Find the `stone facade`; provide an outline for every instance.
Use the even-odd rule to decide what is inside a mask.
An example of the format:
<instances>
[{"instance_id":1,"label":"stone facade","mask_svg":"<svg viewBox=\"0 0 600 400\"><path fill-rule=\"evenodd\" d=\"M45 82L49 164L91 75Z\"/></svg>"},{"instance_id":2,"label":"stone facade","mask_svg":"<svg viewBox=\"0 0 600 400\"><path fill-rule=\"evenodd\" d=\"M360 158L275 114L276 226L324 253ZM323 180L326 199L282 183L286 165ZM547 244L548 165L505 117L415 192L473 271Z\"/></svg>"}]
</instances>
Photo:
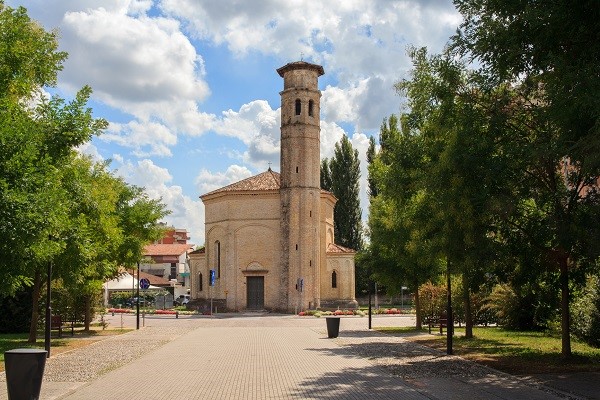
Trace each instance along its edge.
<instances>
[{"instance_id":1,"label":"stone facade","mask_svg":"<svg viewBox=\"0 0 600 400\"><path fill-rule=\"evenodd\" d=\"M318 88L318 77L324 73L321 66L304 62L289 63L276 71L284 80L284 89L281 93L281 175L271 170L200 196L205 206L206 250L190 253L192 274L191 293L193 299L200 300L216 299L229 310L266 309L289 312L318 308L356 307L354 296L354 251L334 245L333 210L336 200L332 194L320 189L320 92ZM210 286L210 269L215 271L214 286Z\"/></svg>"}]
</instances>

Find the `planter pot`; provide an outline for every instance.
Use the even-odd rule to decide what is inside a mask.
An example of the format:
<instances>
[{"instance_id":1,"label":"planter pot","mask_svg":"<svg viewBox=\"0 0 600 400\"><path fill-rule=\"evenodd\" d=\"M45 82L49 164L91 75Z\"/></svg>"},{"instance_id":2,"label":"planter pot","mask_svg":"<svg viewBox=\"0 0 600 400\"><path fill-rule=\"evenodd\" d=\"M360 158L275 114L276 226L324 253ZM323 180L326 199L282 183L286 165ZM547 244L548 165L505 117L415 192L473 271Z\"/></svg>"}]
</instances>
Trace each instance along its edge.
<instances>
[{"instance_id":1,"label":"planter pot","mask_svg":"<svg viewBox=\"0 0 600 400\"><path fill-rule=\"evenodd\" d=\"M38 400L40 395L42 381L47 354L46 350L34 349L15 349L4 352L6 378L9 400L18 400L22 399L33 400Z\"/></svg>"},{"instance_id":2,"label":"planter pot","mask_svg":"<svg viewBox=\"0 0 600 400\"><path fill-rule=\"evenodd\" d=\"M338 337L339 333L340 319L339 317L326 317L327 330L329 339L330 338L334 338Z\"/></svg>"}]
</instances>

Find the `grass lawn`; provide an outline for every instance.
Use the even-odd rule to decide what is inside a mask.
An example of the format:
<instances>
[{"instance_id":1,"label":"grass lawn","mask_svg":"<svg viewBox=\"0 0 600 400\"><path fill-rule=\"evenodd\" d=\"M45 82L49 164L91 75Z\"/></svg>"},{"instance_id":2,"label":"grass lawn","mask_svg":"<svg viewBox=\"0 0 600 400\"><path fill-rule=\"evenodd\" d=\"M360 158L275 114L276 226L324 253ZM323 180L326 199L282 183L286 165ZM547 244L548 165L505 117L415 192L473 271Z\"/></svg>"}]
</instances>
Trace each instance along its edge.
<instances>
[{"instance_id":1,"label":"grass lawn","mask_svg":"<svg viewBox=\"0 0 600 400\"><path fill-rule=\"evenodd\" d=\"M109 336L123 333L131 331L131 329L109 329L103 330L98 327L92 327L88 333L77 329L72 337L69 330L63 331L62 339L57 337L56 332L52 331L51 344L51 356L85 346ZM0 334L0 372L4 370L4 353L9 350L19 348L38 348L45 349L44 334L42 331L38 336L36 343L27 343L28 334L24 333L20 334Z\"/></svg>"},{"instance_id":2,"label":"grass lawn","mask_svg":"<svg viewBox=\"0 0 600 400\"><path fill-rule=\"evenodd\" d=\"M561 339L559 335L540 332L525 332L511 331L496 327L477 327L473 329L474 339L464 339L464 328L455 328L455 335L453 339L453 350L454 354L489 366L499 370L518 375L558 372L600 371L600 349L591 347L573 338L571 339L572 359L566 360L561 357ZM427 330L417 331L413 328L377 328L378 330L392 334L401 334L409 340L444 351L446 350L446 335L432 334L427 334Z\"/></svg>"}]
</instances>

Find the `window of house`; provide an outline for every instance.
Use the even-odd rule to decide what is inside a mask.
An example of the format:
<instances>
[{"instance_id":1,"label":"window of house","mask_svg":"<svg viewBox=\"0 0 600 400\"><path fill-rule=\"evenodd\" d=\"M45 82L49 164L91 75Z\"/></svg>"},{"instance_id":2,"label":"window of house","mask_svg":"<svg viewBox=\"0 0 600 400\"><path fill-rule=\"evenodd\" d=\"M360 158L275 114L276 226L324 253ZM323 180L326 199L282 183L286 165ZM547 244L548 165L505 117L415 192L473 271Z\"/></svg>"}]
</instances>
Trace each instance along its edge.
<instances>
[{"instance_id":1,"label":"window of house","mask_svg":"<svg viewBox=\"0 0 600 400\"><path fill-rule=\"evenodd\" d=\"M295 115L300 115L301 113L301 101L298 99L296 99L295 104Z\"/></svg>"},{"instance_id":2,"label":"window of house","mask_svg":"<svg viewBox=\"0 0 600 400\"><path fill-rule=\"evenodd\" d=\"M177 264L175 263L171 263L170 270L169 280L170 279L176 279L177 275Z\"/></svg>"},{"instance_id":3,"label":"window of house","mask_svg":"<svg viewBox=\"0 0 600 400\"><path fill-rule=\"evenodd\" d=\"M216 279L220 278L221 272L221 256L220 241L216 241L215 244L215 252L216 272Z\"/></svg>"},{"instance_id":4,"label":"window of house","mask_svg":"<svg viewBox=\"0 0 600 400\"><path fill-rule=\"evenodd\" d=\"M198 277L198 291L200 291L200 293L203 289L203 276L201 272Z\"/></svg>"},{"instance_id":5,"label":"window of house","mask_svg":"<svg viewBox=\"0 0 600 400\"><path fill-rule=\"evenodd\" d=\"M313 104L314 104L313 100L309 100L308 107L308 114L309 116L313 116Z\"/></svg>"},{"instance_id":6,"label":"window of house","mask_svg":"<svg viewBox=\"0 0 600 400\"><path fill-rule=\"evenodd\" d=\"M332 274L331 278L332 280L332 288L337 288L337 275L336 271L333 271Z\"/></svg>"}]
</instances>

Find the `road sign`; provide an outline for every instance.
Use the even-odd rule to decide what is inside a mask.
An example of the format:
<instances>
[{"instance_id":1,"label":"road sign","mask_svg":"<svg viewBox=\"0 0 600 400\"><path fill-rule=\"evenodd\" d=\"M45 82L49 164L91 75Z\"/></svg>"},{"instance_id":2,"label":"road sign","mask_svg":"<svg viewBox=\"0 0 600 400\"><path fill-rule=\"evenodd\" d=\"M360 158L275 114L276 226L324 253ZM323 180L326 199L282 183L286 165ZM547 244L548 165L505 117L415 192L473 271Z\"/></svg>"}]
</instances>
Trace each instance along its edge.
<instances>
[{"instance_id":1,"label":"road sign","mask_svg":"<svg viewBox=\"0 0 600 400\"><path fill-rule=\"evenodd\" d=\"M148 289L150 286L150 282L147 278L143 278L139 281L141 289Z\"/></svg>"},{"instance_id":2,"label":"road sign","mask_svg":"<svg viewBox=\"0 0 600 400\"><path fill-rule=\"evenodd\" d=\"M213 286L215 285L215 281L216 275L215 270L211 269L209 275L209 286Z\"/></svg>"}]
</instances>

